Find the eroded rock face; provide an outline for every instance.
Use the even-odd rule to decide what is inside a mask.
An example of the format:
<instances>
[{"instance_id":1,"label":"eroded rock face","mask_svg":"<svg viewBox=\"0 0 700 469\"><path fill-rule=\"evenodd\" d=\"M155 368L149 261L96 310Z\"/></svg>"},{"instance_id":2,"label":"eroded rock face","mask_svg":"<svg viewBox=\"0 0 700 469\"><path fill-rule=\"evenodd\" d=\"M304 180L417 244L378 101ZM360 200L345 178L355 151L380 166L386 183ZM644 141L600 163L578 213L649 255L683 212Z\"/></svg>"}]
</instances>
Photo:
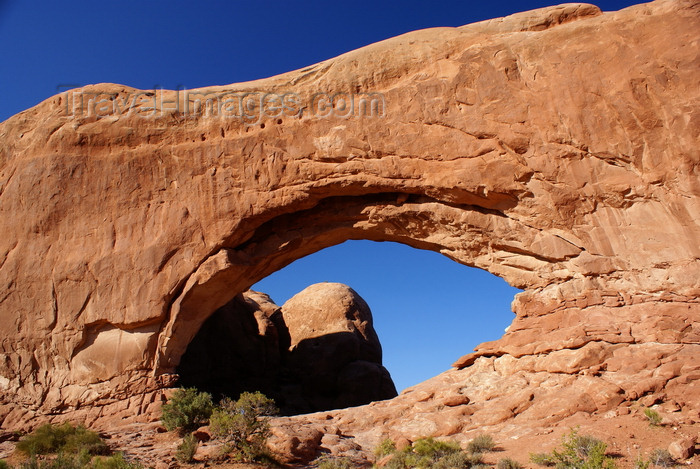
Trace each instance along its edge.
<instances>
[{"instance_id":1,"label":"eroded rock face","mask_svg":"<svg viewBox=\"0 0 700 469\"><path fill-rule=\"evenodd\" d=\"M275 400L283 414L299 414L355 406L395 397L397 393L389 373L382 365L381 345L372 325L372 313L366 302L350 287L336 283L321 283L307 287L279 308L267 295L252 291L242 293L214 313L204 324L189 346L177 369L180 385L208 391L216 397L227 396L236 397L243 391L260 391Z\"/></svg>"},{"instance_id":2,"label":"eroded rock face","mask_svg":"<svg viewBox=\"0 0 700 469\"><path fill-rule=\"evenodd\" d=\"M698 404L697 376L700 258L699 152L700 102L698 42L700 31L698 5L693 0L662 0L607 14L590 5L568 4L461 27L423 30L384 41L301 70L254 82L197 90L215 96L234 92L295 93L305 111L258 120L184 112L184 107L150 112L154 100L176 101L182 96L165 90L130 101L138 91L121 85L99 84L58 95L0 124L0 377L2 426L11 430L42 419L127 420L156 411L186 348L206 319L257 281L302 256L349 239L389 240L443 253L461 263L486 269L525 291L512 303L517 319L502 340L484 345L459 363L463 374L499 362L550 380L572 350L591 350L571 376L577 383L591 369L589 390L613 386L625 400L678 392L689 405ZM323 116L312 106L318 93L379 93L377 112ZM635 349L658 357L652 370L628 365ZM532 395L568 408L570 388L563 395ZM76 96L93 97L93 108L76 109ZM136 102L130 113L109 103ZM593 395L584 413L600 405Z\"/></svg>"}]
</instances>

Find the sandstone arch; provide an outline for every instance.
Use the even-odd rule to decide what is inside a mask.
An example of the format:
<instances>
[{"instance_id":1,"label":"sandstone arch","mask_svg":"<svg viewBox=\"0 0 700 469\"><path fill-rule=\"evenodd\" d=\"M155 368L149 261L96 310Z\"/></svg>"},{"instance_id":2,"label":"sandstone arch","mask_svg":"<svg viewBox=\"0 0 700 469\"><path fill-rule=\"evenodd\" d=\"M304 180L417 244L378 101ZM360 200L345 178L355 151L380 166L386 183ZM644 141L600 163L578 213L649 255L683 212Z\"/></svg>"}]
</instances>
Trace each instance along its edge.
<instances>
[{"instance_id":1,"label":"sandstone arch","mask_svg":"<svg viewBox=\"0 0 700 469\"><path fill-rule=\"evenodd\" d=\"M296 93L301 103L311 103L316 92L381 93L385 99L385 115L320 118L307 109L301 115L250 123L238 119L185 115L172 109L149 116L150 99L175 102L176 92L144 93L132 113L115 112L114 102L127 102L138 90L106 83L58 95L0 124L0 326L3 360L0 364L4 427L14 428L36 415L83 412L96 418L113 409L131 417L157 405L150 393L166 386L185 345L209 312L258 280L296 258L347 239L390 240L439 251L464 264L481 267L526 290L514 303L517 319L507 335L458 363L464 367L481 356L545 354L594 342L609 344L660 343L679 357L698 345L699 188L697 53L691 45L700 30L695 2L663 0L604 15L591 5L564 5L457 28L438 28L403 35L301 70L255 82L203 89L199 93L253 92ZM75 94L107 100L109 109L76 115Z\"/></svg>"},{"instance_id":2,"label":"sandstone arch","mask_svg":"<svg viewBox=\"0 0 700 469\"><path fill-rule=\"evenodd\" d=\"M253 236L237 249L223 248L204 262L188 281L182 293L174 302L169 322L160 336L156 369L160 373L171 371L200 326L212 312L255 283L295 260L327 247L352 239L402 242L417 248L438 251L461 263L490 270L518 286L547 285L542 280L523 270L532 262L551 263L565 262L579 254L581 249L557 236L548 236L494 213L485 213L474 206L454 206L423 196L389 193L368 196L335 197L322 201L315 208L276 217L258 228ZM441 224L440 219L451 219L453 227ZM464 247L466 236L471 248L467 251ZM493 259L508 259L508 265Z\"/></svg>"}]
</instances>

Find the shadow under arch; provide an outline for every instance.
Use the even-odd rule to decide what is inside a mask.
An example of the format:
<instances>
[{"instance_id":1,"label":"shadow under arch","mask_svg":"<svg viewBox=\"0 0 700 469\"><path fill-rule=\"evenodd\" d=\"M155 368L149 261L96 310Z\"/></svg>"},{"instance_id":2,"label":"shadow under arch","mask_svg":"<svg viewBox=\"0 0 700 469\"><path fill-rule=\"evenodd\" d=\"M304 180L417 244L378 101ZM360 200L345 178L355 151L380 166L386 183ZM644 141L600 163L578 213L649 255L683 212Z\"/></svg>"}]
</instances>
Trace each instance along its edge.
<instances>
[{"instance_id":1,"label":"shadow under arch","mask_svg":"<svg viewBox=\"0 0 700 469\"><path fill-rule=\"evenodd\" d=\"M472 205L452 204L425 196L399 193L383 193L374 195L330 197L322 200L311 208L279 214L260 224L246 241L236 246L223 246L211 254L187 280L181 292L171 304L169 318L159 337L154 372L156 376L173 375L183 353L206 319L217 309L260 280L298 259L325 248L353 239L399 242L415 248L436 251L461 264L486 270L502 278L511 286L530 289L543 287L551 283L557 263L579 254L581 249L554 235L544 233L498 211Z\"/></svg>"}]
</instances>

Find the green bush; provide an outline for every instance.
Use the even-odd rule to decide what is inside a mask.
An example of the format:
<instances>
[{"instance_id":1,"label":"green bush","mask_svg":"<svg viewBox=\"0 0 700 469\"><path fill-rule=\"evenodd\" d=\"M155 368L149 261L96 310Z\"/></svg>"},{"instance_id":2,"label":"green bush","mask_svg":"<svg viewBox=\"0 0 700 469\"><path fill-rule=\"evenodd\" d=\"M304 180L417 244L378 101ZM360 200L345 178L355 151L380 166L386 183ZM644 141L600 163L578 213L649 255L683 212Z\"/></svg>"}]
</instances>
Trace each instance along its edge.
<instances>
[{"instance_id":1,"label":"green bush","mask_svg":"<svg viewBox=\"0 0 700 469\"><path fill-rule=\"evenodd\" d=\"M569 434L563 436L561 450L554 449L551 454L530 454L530 460L538 465L555 466L559 469L613 469L616 467L614 461L605 455L607 444L596 438L584 435L585 436L578 435L577 429L572 429Z\"/></svg>"},{"instance_id":2,"label":"green bush","mask_svg":"<svg viewBox=\"0 0 700 469\"><path fill-rule=\"evenodd\" d=\"M459 451L442 456L430 466L433 469L464 469L475 468L481 465L481 453L475 453L469 454L463 451Z\"/></svg>"},{"instance_id":3,"label":"green bush","mask_svg":"<svg viewBox=\"0 0 700 469\"><path fill-rule=\"evenodd\" d=\"M662 419L658 412L651 408L645 408L644 413L648 420L650 426L657 426L661 424L662 420Z\"/></svg>"},{"instance_id":4,"label":"green bush","mask_svg":"<svg viewBox=\"0 0 700 469\"><path fill-rule=\"evenodd\" d=\"M497 465L497 469L523 469L523 466L518 462L510 458L503 458L498 461Z\"/></svg>"},{"instance_id":5,"label":"green bush","mask_svg":"<svg viewBox=\"0 0 700 469\"><path fill-rule=\"evenodd\" d=\"M649 460L654 466L666 468L674 466L676 462L668 450L664 449L654 449L651 454Z\"/></svg>"},{"instance_id":6,"label":"green bush","mask_svg":"<svg viewBox=\"0 0 700 469\"><path fill-rule=\"evenodd\" d=\"M413 443L412 448L413 452L419 455L436 459L449 454L459 452L461 450L458 444L454 442L442 441L430 437L428 438L422 438Z\"/></svg>"},{"instance_id":7,"label":"green bush","mask_svg":"<svg viewBox=\"0 0 700 469\"><path fill-rule=\"evenodd\" d=\"M51 461L46 461L41 464L42 469L44 468L49 469L82 469L83 467L87 467L91 457L87 452L81 451L81 454L74 454L60 453L57 458Z\"/></svg>"},{"instance_id":8,"label":"green bush","mask_svg":"<svg viewBox=\"0 0 700 469\"><path fill-rule=\"evenodd\" d=\"M385 467L388 469L399 469L418 468L425 469L429 468L438 469L466 469L477 466L481 463L481 454L468 454L461 449L457 443L442 441L430 437L416 440L412 445L407 447L401 451L395 451L392 458L388 462Z\"/></svg>"},{"instance_id":9,"label":"green bush","mask_svg":"<svg viewBox=\"0 0 700 469\"><path fill-rule=\"evenodd\" d=\"M495 448L495 443L493 439L490 435L486 434L481 434L476 437L469 442L467 447L467 451L474 453L479 453L491 451Z\"/></svg>"},{"instance_id":10,"label":"green bush","mask_svg":"<svg viewBox=\"0 0 700 469\"><path fill-rule=\"evenodd\" d=\"M54 458L42 461L37 460L36 455L32 455L30 459L18 466L17 469L144 469L141 463L126 461L120 452L108 457L104 456L98 456L94 457L84 450L76 454L60 453ZM4 461L0 460L0 469L11 469L11 467Z\"/></svg>"},{"instance_id":11,"label":"green bush","mask_svg":"<svg viewBox=\"0 0 700 469\"><path fill-rule=\"evenodd\" d=\"M396 450L396 444L392 440L388 438L384 440L375 448L374 453L377 458L381 458L390 454L394 453Z\"/></svg>"},{"instance_id":12,"label":"green bush","mask_svg":"<svg viewBox=\"0 0 700 469\"><path fill-rule=\"evenodd\" d=\"M554 466L555 462L550 454L544 453L530 453L529 458L532 463L543 466Z\"/></svg>"},{"instance_id":13,"label":"green bush","mask_svg":"<svg viewBox=\"0 0 700 469\"><path fill-rule=\"evenodd\" d=\"M176 455L176 459L181 462L185 463L189 463L194 460L194 456L198 447L198 440L193 434L189 434L184 437L182 442L178 445Z\"/></svg>"},{"instance_id":14,"label":"green bush","mask_svg":"<svg viewBox=\"0 0 700 469\"><path fill-rule=\"evenodd\" d=\"M350 459L343 457L332 456L326 455L318 458L312 462L312 467L319 469L353 469L357 467Z\"/></svg>"},{"instance_id":15,"label":"green bush","mask_svg":"<svg viewBox=\"0 0 700 469\"><path fill-rule=\"evenodd\" d=\"M77 454L84 451L92 455L107 454L109 451L108 447L96 432L91 431L82 426L75 427L71 424L67 422L61 425L46 424L38 428L30 434L22 438L17 444L17 449L27 455L65 453L73 454Z\"/></svg>"},{"instance_id":16,"label":"green bush","mask_svg":"<svg viewBox=\"0 0 700 469\"><path fill-rule=\"evenodd\" d=\"M55 459L39 462L34 455L27 461L19 466L19 469L81 469L85 467L85 463L81 463L78 456L65 454L61 453Z\"/></svg>"},{"instance_id":17,"label":"green bush","mask_svg":"<svg viewBox=\"0 0 700 469\"><path fill-rule=\"evenodd\" d=\"M18 469L80 469L80 465L76 464L74 460L65 455L59 455L55 460L39 462L36 458L36 456L32 456L29 460L20 465Z\"/></svg>"},{"instance_id":18,"label":"green bush","mask_svg":"<svg viewBox=\"0 0 700 469\"><path fill-rule=\"evenodd\" d=\"M587 458L591 456L596 452L599 447L607 448L607 445L601 440L588 435L577 435L576 438L571 438L571 447L580 458Z\"/></svg>"},{"instance_id":19,"label":"green bush","mask_svg":"<svg viewBox=\"0 0 700 469\"><path fill-rule=\"evenodd\" d=\"M195 388L179 388L162 408L162 413L161 420L168 431L178 430L182 434L195 430L201 426L207 424L214 408L211 395L205 392L200 392Z\"/></svg>"},{"instance_id":20,"label":"green bush","mask_svg":"<svg viewBox=\"0 0 700 469\"><path fill-rule=\"evenodd\" d=\"M125 459L122 453L118 453L106 458L95 458L89 467L89 469L144 469L140 463L133 461L129 461Z\"/></svg>"},{"instance_id":21,"label":"green bush","mask_svg":"<svg viewBox=\"0 0 700 469\"><path fill-rule=\"evenodd\" d=\"M225 452L233 452L237 459L245 461L254 461L269 457L266 445L267 439L270 434L269 417L278 413L274 401L259 392L252 393L246 391L240 395L239 400L234 401L228 398L224 399L214 411L210 420L210 427L213 434L226 442Z\"/></svg>"}]
</instances>

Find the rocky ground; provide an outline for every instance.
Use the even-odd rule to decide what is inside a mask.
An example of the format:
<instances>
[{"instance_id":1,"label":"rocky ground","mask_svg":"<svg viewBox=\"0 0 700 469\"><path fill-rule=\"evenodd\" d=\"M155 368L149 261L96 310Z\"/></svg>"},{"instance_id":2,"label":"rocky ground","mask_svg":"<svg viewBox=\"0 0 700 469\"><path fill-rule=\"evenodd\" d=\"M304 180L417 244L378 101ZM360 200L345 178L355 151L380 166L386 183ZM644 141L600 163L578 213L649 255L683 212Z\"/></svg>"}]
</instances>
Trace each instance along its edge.
<instances>
[{"instance_id":1,"label":"rocky ground","mask_svg":"<svg viewBox=\"0 0 700 469\"><path fill-rule=\"evenodd\" d=\"M608 443L608 455L614 457L618 466L622 468L632 467L639 456L646 457L656 448L668 448L673 444L687 448L691 439L699 437L700 429L698 423L678 423L686 421L681 416L682 412L673 412L665 416L663 426L651 427L639 408L623 407L622 416L614 412L603 415L577 414L550 426L543 426L535 422L521 426L510 423L499 430L483 428L485 432L492 435L497 444L496 451L484 454L484 463L494 467L501 458L513 458L527 468L539 467L529 462L529 453L548 452L560 445L562 436L569 433L571 428L579 427L581 434L593 435ZM135 424L106 433L110 446L156 469L189 466L178 463L173 456L180 441L179 436L168 432L158 423ZM208 441L201 444L194 467L230 468L245 469L259 466L218 462L214 461L219 446ZM12 442L6 441L0 445L0 456L12 463L20 462L20 456L12 454L14 446ZM691 468L700 468L700 454L687 459L679 459L679 465ZM354 446L353 438L339 435L337 439L325 437L326 443L346 439L346 447ZM462 439L469 439L481 433L481 429L475 429L464 434ZM293 464L294 467L310 467L305 464ZM371 450L367 456L371 463Z\"/></svg>"},{"instance_id":2,"label":"rocky ground","mask_svg":"<svg viewBox=\"0 0 700 469\"><path fill-rule=\"evenodd\" d=\"M449 384L466 373L484 380L478 393L470 392L475 400L483 396L489 387L487 374L483 371L488 363L477 363L474 370L451 370L405 391L395 399L347 409L274 419L270 445L290 467L303 468L316 456L326 454L345 456L368 465L374 463L373 448L384 438L388 437L400 443L413 440L421 436L435 436L459 442L464 447L474 437L483 433L491 435L496 443L496 451L484 454L484 463L494 467L500 459L508 457L517 460L527 468L538 467L529 462L529 453L549 452L560 445L562 437L577 427L580 433L597 437L608 444L608 455L614 457L619 468L633 467L639 457L647 458L655 448L669 449L681 465L700 468L700 448L696 444L700 435L700 414L698 408L668 397L665 393L649 394L635 400L623 400L607 411L589 410L581 397L571 399L568 415L556 414L556 399L549 400L549 415L534 413L536 402L529 411L520 410L506 418L497 415L497 409L509 409L503 405L509 393L493 397L494 406L472 401L463 394L461 399L449 394ZM175 454L180 438L174 433L166 432L155 414L146 421L101 430L110 447L157 469L185 466L176 461ZM220 446L214 441L202 441L197 453L195 467L246 468L255 466L217 462ZM12 441L4 441L0 446L0 456L15 464L19 460ZM649 406L656 410L663 419L661 425L651 426L643 410ZM488 421L479 407L485 408L493 417ZM385 425L370 424L384 418ZM207 440L205 429L199 433ZM575 391L578 386L575 382L570 388ZM511 394L510 402L518 402Z\"/></svg>"}]
</instances>

